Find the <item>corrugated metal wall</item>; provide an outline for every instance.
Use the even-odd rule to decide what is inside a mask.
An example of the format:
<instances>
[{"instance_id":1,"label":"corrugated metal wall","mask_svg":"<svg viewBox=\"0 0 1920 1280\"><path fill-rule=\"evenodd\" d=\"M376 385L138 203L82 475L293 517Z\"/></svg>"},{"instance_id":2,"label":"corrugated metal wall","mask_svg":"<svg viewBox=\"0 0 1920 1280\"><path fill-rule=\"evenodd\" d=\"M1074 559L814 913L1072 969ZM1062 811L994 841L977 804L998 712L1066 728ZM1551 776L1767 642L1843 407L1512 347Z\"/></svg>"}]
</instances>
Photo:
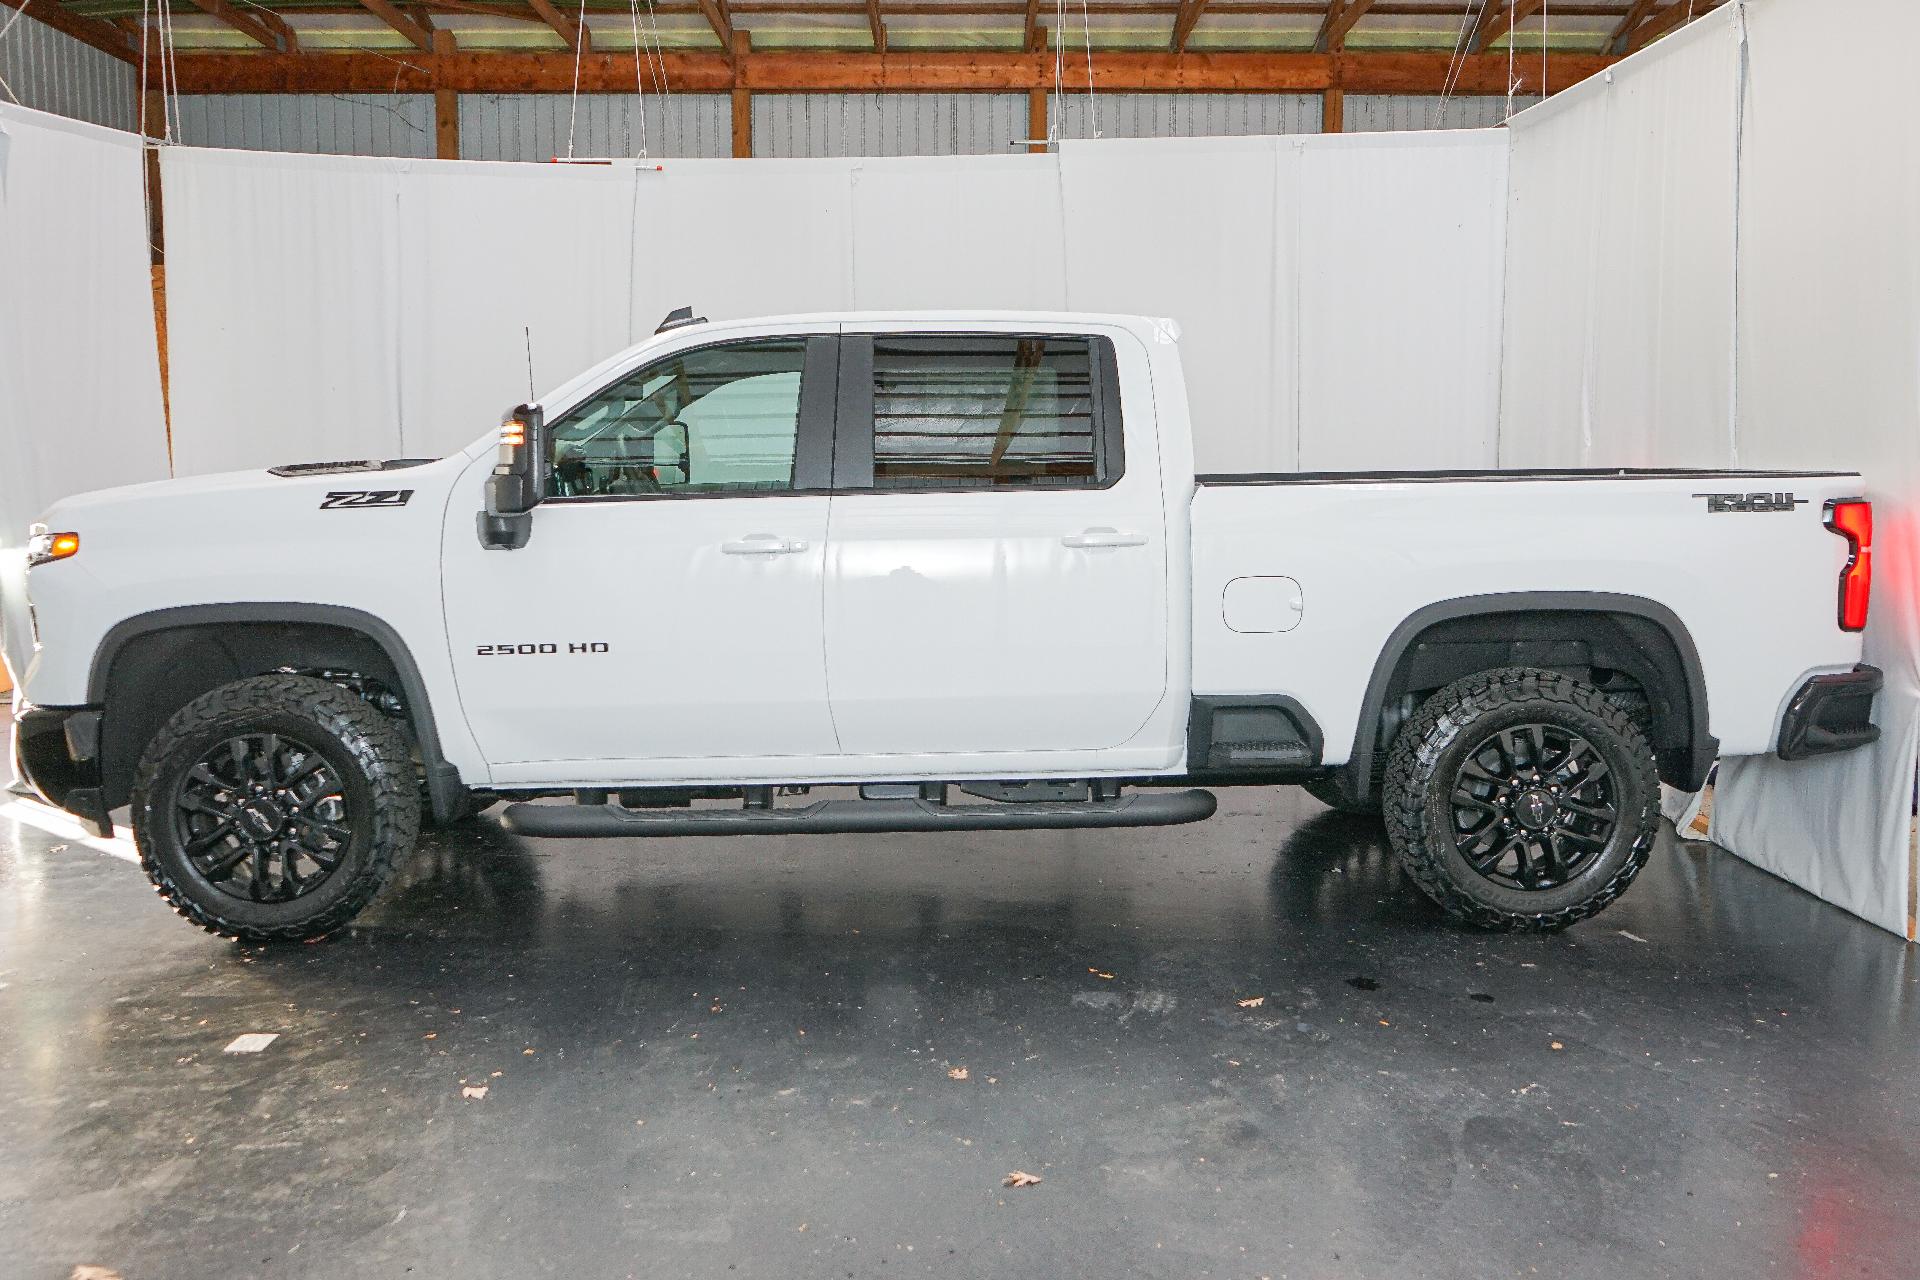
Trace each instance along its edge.
<instances>
[{"instance_id":1,"label":"corrugated metal wall","mask_svg":"<svg viewBox=\"0 0 1920 1280\"><path fill-rule=\"evenodd\" d=\"M20 105L129 131L136 127L137 85L134 67L13 9L0 7L0 27L10 27L0 41L0 78Z\"/></svg>"},{"instance_id":2,"label":"corrugated metal wall","mask_svg":"<svg viewBox=\"0 0 1920 1280\"><path fill-rule=\"evenodd\" d=\"M1014 154L1013 142L1028 138L1027 102L1025 94L950 93L890 94L761 94L752 99L753 153L762 157Z\"/></svg>"},{"instance_id":3,"label":"corrugated metal wall","mask_svg":"<svg viewBox=\"0 0 1920 1280\"><path fill-rule=\"evenodd\" d=\"M1029 134L1026 94L931 93L927 94L756 94L751 101L754 153L765 157L1014 154ZM180 139L194 145L313 152L428 157L435 153L432 95L191 95L180 100ZM465 94L459 100L461 154L467 159L541 161L567 154L570 122L575 156L637 156L642 142L642 100L636 95L584 94L575 108L569 94ZM1059 136L1070 139L1093 137L1096 108L1101 136L1119 138L1315 133L1321 129L1321 95L1159 94L1077 93L1056 100ZM673 94L644 99L646 154L661 157L723 157L731 154L731 103L726 94ZM1496 126L1508 116L1504 97L1349 95L1344 103L1347 132ZM103 107L117 102L121 118L102 121L132 128L132 69L37 24L32 25L122 75L126 93L102 100ZM1516 96L1515 111L1540 99ZM0 69L13 42L0 43Z\"/></svg>"},{"instance_id":4,"label":"corrugated metal wall","mask_svg":"<svg viewBox=\"0 0 1920 1280\"><path fill-rule=\"evenodd\" d=\"M303 94L243 94L235 95L189 95L179 98L175 140L195 146L315 153L431 158L435 153L433 99L430 94L367 94L345 95Z\"/></svg>"},{"instance_id":5,"label":"corrugated metal wall","mask_svg":"<svg viewBox=\"0 0 1920 1280\"><path fill-rule=\"evenodd\" d=\"M1273 95L1257 94L1162 94L1100 93L1091 97L1084 92L1065 94L1058 103L1062 118L1059 136L1071 139L1093 138L1096 119L1100 136L1120 138L1228 136L1259 134L1318 133L1322 123L1322 100L1318 94Z\"/></svg>"},{"instance_id":6,"label":"corrugated metal wall","mask_svg":"<svg viewBox=\"0 0 1920 1280\"><path fill-rule=\"evenodd\" d=\"M573 128L573 156L602 158L639 155L644 136L649 157L725 157L731 155L731 100L727 94L671 94L660 96L582 94L575 117L572 95L540 94L515 95L469 94L460 97L459 114L461 156L466 159L544 162L568 154L569 123Z\"/></svg>"},{"instance_id":7,"label":"corrugated metal wall","mask_svg":"<svg viewBox=\"0 0 1920 1280\"><path fill-rule=\"evenodd\" d=\"M1508 114L1508 103L1504 97L1482 96L1456 96L1444 101L1438 96L1384 95L1349 95L1344 98L1344 127L1346 132L1378 132L1425 129L1451 129L1493 127L1504 123ZM1515 96L1511 108L1515 113L1542 100L1538 96Z\"/></svg>"}]
</instances>

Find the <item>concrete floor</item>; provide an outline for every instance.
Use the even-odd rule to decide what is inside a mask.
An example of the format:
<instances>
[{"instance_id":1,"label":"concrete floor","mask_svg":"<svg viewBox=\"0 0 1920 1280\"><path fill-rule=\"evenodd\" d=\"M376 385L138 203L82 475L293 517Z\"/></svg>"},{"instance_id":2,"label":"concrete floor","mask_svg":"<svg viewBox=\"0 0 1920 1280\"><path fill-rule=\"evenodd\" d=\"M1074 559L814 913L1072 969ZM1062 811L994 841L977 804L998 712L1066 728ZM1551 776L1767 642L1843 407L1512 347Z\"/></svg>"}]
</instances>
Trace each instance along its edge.
<instances>
[{"instance_id":1,"label":"concrete floor","mask_svg":"<svg viewBox=\"0 0 1920 1280\"><path fill-rule=\"evenodd\" d=\"M1207 1276L1230 1277L1913 1276L1920 1267L1920 1021L1911 956L1899 942L1718 851L1666 840L1629 897L1599 919L1552 938L1491 937L1449 927L1399 875L1377 829L1284 792L1223 792L1223 815L1202 826L1143 832L537 844L509 838L489 818L430 840L406 876L351 932L325 944L244 949L207 937L165 911L135 866L0 817L0 1275L64 1280L79 1263L150 1277ZM257 1056L221 1051L244 1032L279 1033ZM1001 1186L1015 1169L1044 1178L1021 1191Z\"/></svg>"}]
</instances>

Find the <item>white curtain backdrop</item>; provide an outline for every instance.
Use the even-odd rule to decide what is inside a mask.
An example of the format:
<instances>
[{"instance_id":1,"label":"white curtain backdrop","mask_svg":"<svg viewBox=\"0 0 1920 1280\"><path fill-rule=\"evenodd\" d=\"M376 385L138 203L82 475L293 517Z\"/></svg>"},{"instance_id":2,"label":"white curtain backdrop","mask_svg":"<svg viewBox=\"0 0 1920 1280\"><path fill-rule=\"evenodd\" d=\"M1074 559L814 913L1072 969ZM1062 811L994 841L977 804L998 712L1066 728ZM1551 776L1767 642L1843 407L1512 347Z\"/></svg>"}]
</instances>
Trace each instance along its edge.
<instances>
[{"instance_id":1,"label":"white curtain backdrop","mask_svg":"<svg viewBox=\"0 0 1920 1280\"><path fill-rule=\"evenodd\" d=\"M1513 117L1500 461L1503 466L1725 466L1734 463L1732 433L1735 178L1741 41L1739 5L1708 14L1647 52Z\"/></svg>"},{"instance_id":2,"label":"white curtain backdrop","mask_svg":"<svg viewBox=\"0 0 1920 1280\"><path fill-rule=\"evenodd\" d=\"M17 684L31 651L21 587L24 582L21 554L29 525L55 499L91 489L166 477L168 465L143 208L140 142L129 134L0 103L0 424L0 643Z\"/></svg>"},{"instance_id":3,"label":"white curtain backdrop","mask_svg":"<svg viewBox=\"0 0 1920 1280\"><path fill-rule=\"evenodd\" d=\"M1722 465L1861 469L1876 506L1876 583L1865 657L1888 674L1875 714L1885 737L1872 749L1814 762L1727 761L1715 791L1710 837L1738 854L1892 931L1915 936L1911 813L1920 749L1920 251L1920 142L1905 103L1920 8L1904 0L1850 0L1844 25L1817 0L1752 0L1727 6L1628 62L1514 119L1500 459L1503 465ZM1850 89L1845 125L1835 128L1823 87L1843 79Z\"/></svg>"},{"instance_id":4,"label":"white curtain backdrop","mask_svg":"<svg viewBox=\"0 0 1920 1280\"><path fill-rule=\"evenodd\" d=\"M169 327L176 465L183 474L324 458L441 453L482 436L529 388L543 389L645 335L677 304L716 318L860 307L1115 310L1170 315L1183 325L1203 468L1244 470L1377 465L1492 465L1507 144L1497 131L1445 134L1068 143L1058 156L665 162L584 166L365 159L169 148L162 157L169 240Z\"/></svg>"},{"instance_id":5,"label":"white curtain backdrop","mask_svg":"<svg viewBox=\"0 0 1920 1280\"><path fill-rule=\"evenodd\" d=\"M1887 686L1875 709L1883 739L1869 750L1797 766L1763 758L1728 763L1716 788L1710 837L1774 872L1911 939L1916 933L1912 803L1920 764L1920 239L1920 129L1911 112L1912 51L1920 41L1920 7L1907 0L1847 0L1845 24L1873 39L1848 39L1833 23L1832 4L1802 0L1759 0L1747 7L1749 70L1742 110L1738 317L1739 454L1742 465L1859 467L1875 504L1875 579L1865 659L1886 672ZM1822 116L1820 83L1843 76L1850 89L1847 126L1835 129Z\"/></svg>"}]
</instances>

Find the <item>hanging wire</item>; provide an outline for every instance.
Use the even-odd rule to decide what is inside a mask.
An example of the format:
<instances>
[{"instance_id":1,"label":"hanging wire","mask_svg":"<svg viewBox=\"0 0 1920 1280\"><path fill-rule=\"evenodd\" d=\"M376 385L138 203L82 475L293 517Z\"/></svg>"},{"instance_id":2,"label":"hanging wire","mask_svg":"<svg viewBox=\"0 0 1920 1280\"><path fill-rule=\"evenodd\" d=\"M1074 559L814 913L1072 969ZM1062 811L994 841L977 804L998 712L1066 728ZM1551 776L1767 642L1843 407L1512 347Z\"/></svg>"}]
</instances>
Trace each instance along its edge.
<instances>
[{"instance_id":1,"label":"hanging wire","mask_svg":"<svg viewBox=\"0 0 1920 1280\"><path fill-rule=\"evenodd\" d=\"M567 154L569 161L574 158L575 137L579 96L582 58L584 47L587 42L585 23L585 0L581 0L574 43L575 52L573 82L569 118L569 128Z\"/></svg>"},{"instance_id":2,"label":"hanging wire","mask_svg":"<svg viewBox=\"0 0 1920 1280\"><path fill-rule=\"evenodd\" d=\"M630 18L634 48L634 61L636 80L636 99L638 107L640 142L638 153L639 158L644 159L648 156L649 146L645 100L646 87L642 63L641 35L638 12L638 0L629 0Z\"/></svg>"},{"instance_id":3,"label":"hanging wire","mask_svg":"<svg viewBox=\"0 0 1920 1280\"><path fill-rule=\"evenodd\" d=\"M1430 116L1430 127L1439 127L1440 117L1452 95L1464 66L1468 32L1473 28L1476 11L1475 0L1466 0L1461 25L1451 57L1439 101ZM1478 13L1483 16L1488 4L1495 0L1478 0Z\"/></svg>"},{"instance_id":4,"label":"hanging wire","mask_svg":"<svg viewBox=\"0 0 1920 1280\"><path fill-rule=\"evenodd\" d=\"M1049 144L1056 143L1064 131L1064 110L1065 100L1064 77L1064 41L1062 37L1066 19L1066 0L1055 0L1055 20L1049 29L1049 37L1053 43L1054 55L1054 75L1048 135Z\"/></svg>"},{"instance_id":5,"label":"hanging wire","mask_svg":"<svg viewBox=\"0 0 1920 1280\"><path fill-rule=\"evenodd\" d=\"M1081 10L1083 26L1083 40L1085 49L1087 68L1087 92L1093 139L1099 139L1101 135L1099 104L1094 92L1093 59L1088 12L1087 0L1081 0Z\"/></svg>"},{"instance_id":6,"label":"hanging wire","mask_svg":"<svg viewBox=\"0 0 1920 1280\"><path fill-rule=\"evenodd\" d=\"M646 56L649 76L653 83L659 99L659 112L662 122L663 142L670 126L670 85L666 74L665 53L658 26L655 0L645 0L647 19L643 33L643 41L648 43Z\"/></svg>"}]
</instances>

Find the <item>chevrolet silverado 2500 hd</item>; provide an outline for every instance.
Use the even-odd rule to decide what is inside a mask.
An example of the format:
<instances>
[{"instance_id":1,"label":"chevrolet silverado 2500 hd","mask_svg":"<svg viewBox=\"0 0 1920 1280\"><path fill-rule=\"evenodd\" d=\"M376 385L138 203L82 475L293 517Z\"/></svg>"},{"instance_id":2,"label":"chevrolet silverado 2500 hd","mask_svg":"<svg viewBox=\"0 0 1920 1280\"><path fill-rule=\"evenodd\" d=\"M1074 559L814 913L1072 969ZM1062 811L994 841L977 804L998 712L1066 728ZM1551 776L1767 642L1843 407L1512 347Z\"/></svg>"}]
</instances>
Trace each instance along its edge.
<instances>
[{"instance_id":1,"label":"chevrolet silverado 2500 hd","mask_svg":"<svg viewBox=\"0 0 1920 1280\"><path fill-rule=\"evenodd\" d=\"M1495 929L1554 929L1602 910L1645 863L1657 827L1658 780L1695 789L1717 754L1813 755L1868 743L1879 671L1859 664L1871 568L1871 512L1852 473L1663 471L1196 475L1175 327L1117 316L941 314L823 315L718 324L675 316L653 337L515 412L495 436L440 460L310 464L102 491L55 504L29 551L36 648L16 713L16 756L38 794L106 830L125 804L146 870L172 906L205 928L245 938L312 937L343 925L377 893L429 818L446 821L505 798L504 825L531 837L914 831L1166 824L1209 817L1217 785L1302 783L1342 808L1378 810L1413 881L1455 917ZM859 787L857 799L808 796L829 784Z\"/></svg>"}]
</instances>

